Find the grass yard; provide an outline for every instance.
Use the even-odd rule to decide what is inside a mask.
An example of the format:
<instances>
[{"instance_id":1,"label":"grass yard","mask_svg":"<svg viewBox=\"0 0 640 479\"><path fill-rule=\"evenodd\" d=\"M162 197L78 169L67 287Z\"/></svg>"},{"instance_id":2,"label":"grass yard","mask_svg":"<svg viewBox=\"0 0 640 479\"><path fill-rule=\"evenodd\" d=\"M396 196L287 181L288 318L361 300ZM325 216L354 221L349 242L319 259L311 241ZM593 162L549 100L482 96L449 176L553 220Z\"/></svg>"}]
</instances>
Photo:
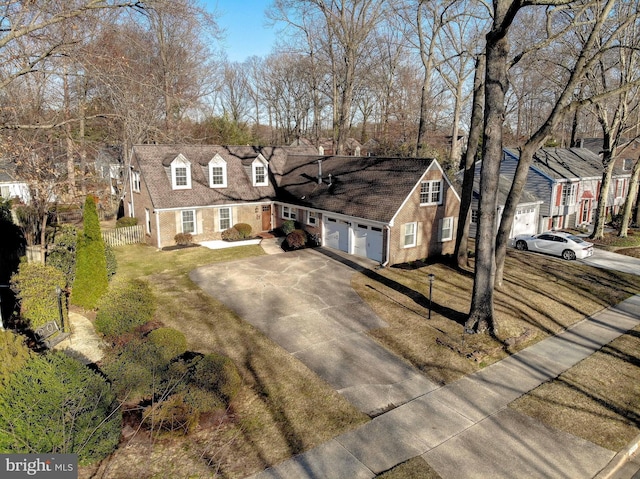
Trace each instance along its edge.
<instances>
[{"instance_id":1,"label":"grass yard","mask_svg":"<svg viewBox=\"0 0 640 479\"><path fill-rule=\"evenodd\" d=\"M203 293L188 277L188 272L198 266L221 261L231 261L265 253L260 246L247 246L213 251L203 247L169 251L158 251L150 247L137 245L116 248L119 276L142 278L150 282L156 295L158 307L155 318L168 326L181 330L187 336L190 350L206 353L217 352L232 358L242 374L245 385L228 416L221 422L215 422L187 437L173 437L153 441L144 431L139 431L119 447L110 460L102 464L98 476L104 478L178 478L211 477L242 478L328 440L367 421L367 417L354 408L337 393L298 361L220 303ZM94 471L87 470L82 477L89 477Z\"/></svg>"},{"instance_id":2,"label":"grass yard","mask_svg":"<svg viewBox=\"0 0 640 479\"><path fill-rule=\"evenodd\" d=\"M109 461L103 463L96 477L121 478L244 477L355 428L369 420L295 359L217 301L205 295L188 277L188 272L199 266L220 261L233 261L263 253L259 245L214 251L199 247L166 252L143 246L116 248L119 276L145 278L152 284L158 303L156 319L185 333L191 350L202 352L218 351L232 358L242 373L246 385L225 421L210 423L189 436L154 440L141 430L121 446ZM463 335L463 324L468 310L473 279L471 272L459 272L443 264L417 264L353 274L352 286L390 327L369 332L372 337L419 369L432 380L445 385L557 332L596 312L640 292L640 276L613 273L541 255L509 251L503 290L496 292L495 306L499 329L495 338L484 335ZM512 403L512 407L559 429L563 429L615 451L640 432L640 331L634 331L620 338L557 378ZM415 458L380 476L386 479L438 479L438 475L421 458ZM435 273L430 321L428 276ZM82 477L89 477L91 471L83 471Z\"/></svg>"}]
</instances>

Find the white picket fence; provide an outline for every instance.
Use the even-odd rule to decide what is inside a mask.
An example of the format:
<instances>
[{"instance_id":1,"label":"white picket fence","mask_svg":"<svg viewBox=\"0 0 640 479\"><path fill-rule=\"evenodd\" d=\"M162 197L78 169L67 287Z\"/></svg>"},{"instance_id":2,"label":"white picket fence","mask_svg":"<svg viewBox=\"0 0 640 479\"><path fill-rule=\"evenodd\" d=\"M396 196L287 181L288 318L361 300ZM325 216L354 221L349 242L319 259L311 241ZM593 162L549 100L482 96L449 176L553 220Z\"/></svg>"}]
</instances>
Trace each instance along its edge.
<instances>
[{"instance_id":1,"label":"white picket fence","mask_svg":"<svg viewBox=\"0 0 640 479\"><path fill-rule=\"evenodd\" d=\"M111 230L102 231L102 236L105 243L111 246L119 246L140 243L145 243L145 238L143 225L136 225L134 226L118 228Z\"/></svg>"}]
</instances>

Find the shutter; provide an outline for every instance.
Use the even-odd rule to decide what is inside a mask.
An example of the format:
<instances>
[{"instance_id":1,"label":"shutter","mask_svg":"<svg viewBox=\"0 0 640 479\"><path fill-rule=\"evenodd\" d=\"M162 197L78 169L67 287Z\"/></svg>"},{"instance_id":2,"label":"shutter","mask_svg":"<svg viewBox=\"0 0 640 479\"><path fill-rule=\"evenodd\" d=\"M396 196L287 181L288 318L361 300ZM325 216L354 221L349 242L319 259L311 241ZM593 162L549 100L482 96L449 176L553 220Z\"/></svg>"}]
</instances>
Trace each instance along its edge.
<instances>
[{"instance_id":1,"label":"shutter","mask_svg":"<svg viewBox=\"0 0 640 479\"><path fill-rule=\"evenodd\" d=\"M563 186L562 184L559 184L557 188L557 192L556 197L555 206L558 206L557 207L561 205L562 192Z\"/></svg>"},{"instance_id":2,"label":"shutter","mask_svg":"<svg viewBox=\"0 0 640 479\"><path fill-rule=\"evenodd\" d=\"M442 237L443 223L443 219L440 219L438 222L438 230L437 232L438 242L442 242Z\"/></svg>"},{"instance_id":3,"label":"shutter","mask_svg":"<svg viewBox=\"0 0 640 479\"><path fill-rule=\"evenodd\" d=\"M422 224L421 222L417 222L416 225L416 246L418 246L422 244L422 236L423 238L422 229Z\"/></svg>"},{"instance_id":4,"label":"shutter","mask_svg":"<svg viewBox=\"0 0 640 479\"><path fill-rule=\"evenodd\" d=\"M601 188L601 181L599 181L597 182L596 195L596 201L599 201L600 194Z\"/></svg>"},{"instance_id":5,"label":"shutter","mask_svg":"<svg viewBox=\"0 0 640 479\"><path fill-rule=\"evenodd\" d=\"M176 234L181 233L182 233L182 224L181 211L176 211L175 214L175 220L176 230Z\"/></svg>"}]
</instances>

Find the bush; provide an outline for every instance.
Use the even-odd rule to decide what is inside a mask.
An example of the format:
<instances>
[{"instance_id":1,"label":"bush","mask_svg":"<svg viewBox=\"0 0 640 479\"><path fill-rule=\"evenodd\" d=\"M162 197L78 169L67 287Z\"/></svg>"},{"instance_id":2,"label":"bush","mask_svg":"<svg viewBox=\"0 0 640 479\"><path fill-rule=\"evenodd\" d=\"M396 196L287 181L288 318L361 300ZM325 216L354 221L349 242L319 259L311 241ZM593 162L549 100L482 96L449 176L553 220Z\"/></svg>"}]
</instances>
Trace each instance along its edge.
<instances>
[{"instance_id":1,"label":"bush","mask_svg":"<svg viewBox=\"0 0 640 479\"><path fill-rule=\"evenodd\" d=\"M25 338L8 330L0 331L0 389L1 391L14 373L22 368L31 356L31 351L25 343Z\"/></svg>"},{"instance_id":2,"label":"bush","mask_svg":"<svg viewBox=\"0 0 640 479\"><path fill-rule=\"evenodd\" d=\"M72 285L75 276L77 235L77 231L75 227L70 225L65 225L57 230L53 239L53 243L49 245L46 260L46 264L55 267L64 273L66 280L66 285Z\"/></svg>"},{"instance_id":3,"label":"bush","mask_svg":"<svg viewBox=\"0 0 640 479\"><path fill-rule=\"evenodd\" d=\"M240 232L234 227L233 227L223 231L221 234L221 238L226 241L234 241L239 240L241 239Z\"/></svg>"},{"instance_id":4,"label":"bush","mask_svg":"<svg viewBox=\"0 0 640 479\"><path fill-rule=\"evenodd\" d=\"M45 324L50 321L55 321L60 325L58 302L56 287L65 287L66 279L63 273L52 266L43 265L39 263L28 263L22 262L17 273L11 277L11 287L20 303L20 316L27 321L30 327L34 329ZM67 319L66 302L63 302L63 318Z\"/></svg>"},{"instance_id":5,"label":"bush","mask_svg":"<svg viewBox=\"0 0 640 479\"><path fill-rule=\"evenodd\" d=\"M123 218L119 218L116 222L116 228L121 228L125 227L136 226L138 223L138 219L134 217L121 217Z\"/></svg>"},{"instance_id":6,"label":"bush","mask_svg":"<svg viewBox=\"0 0 640 479\"><path fill-rule=\"evenodd\" d=\"M76 270L71 297L71 302L86 309L94 309L99 299L108 290L108 282L106 260L104 243L101 235L99 221L95 201L92 196L87 196L83 214L83 232L78 238L76 257Z\"/></svg>"},{"instance_id":7,"label":"bush","mask_svg":"<svg viewBox=\"0 0 640 479\"><path fill-rule=\"evenodd\" d=\"M226 404L230 403L239 391L242 383L241 377L233 362L230 358L213 353L203 356L200 360L196 362L192 379L193 383L197 386L205 390L211 391L220 397Z\"/></svg>"},{"instance_id":8,"label":"bush","mask_svg":"<svg viewBox=\"0 0 640 479\"><path fill-rule=\"evenodd\" d=\"M168 364L159 347L148 341L138 339L129 342L106 358L103 365L102 370L111 381L116 394L120 399L125 400L129 403L137 403L143 400L150 400L161 388L160 384L164 381Z\"/></svg>"},{"instance_id":9,"label":"bush","mask_svg":"<svg viewBox=\"0 0 640 479\"><path fill-rule=\"evenodd\" d=\"M304 230L296 229L287 235L285 240L289 248L294 249L303 248L306 244L307 239L307 235Z\"/></svg>"},{"instance_id":10,"label":"bush","mask_svg":"<svg viewBox=\"0 0 640 479\"><path fill-rule=\"evenodd\" d=\"M239 223L233 226L233 228L237 230L240 236L240 239L244 239L249 238L251 237L252 229L251 225L244 223Z\"/></svg>"},{"instance_id":11,"label":"bush","mask_svg":"<svg viewBox=\"0 0 640 479\"><path fill-rule=\"evenodd\" d=\"M181 332L172 328L163 327L153 330L147 335L147 339L153 344L159 348L161 354L167 362L183 354L187 351L187 341L185 335Z\"/></svg>"},{"instance_id":12,"label":"bush","mask_svg":"<svg viewBox=\"0 0 640 479\"><path fill-rule=\"evenodd\" d=\"M155 301L149 285L144 281L135 279L124 282L113 282L107 292L101 299L97 306L98 310L95 323L96 330L108 337L113 338L129 332L151 320L155 311Z\"/></svg>"},{"instance_id":13,"label":"bush","mask_svg":"<svg viewBox=\"0 0 640 479\"><path fill-rule=\"evenodd\" d=\"M295 230L296 228L295 221L291 220L285 220L280 228L285 236L289 234Z\"/></svg>"},{"instance_id":14,"label":"bush","mask_svg":"<svg viewBox=\"0 0 640 479\"><path fill-rule=\"evenodd\" d=\"M193 238L192 234L188 233L179 233L174 236L174 239L176 243L176 244L181 246L185 246L189 245L193 243Z\"/></svg>"},{"instance_id":15,"label":"bush","mask_svg":"<svg viewBox=\"0 0 640 479\"><path fill-rule=\"evenodd\" d=\"M12 432L0 434L0 451L7 453L77 453L81 464L86 464L102 459L110 454L119 442L122 420L115 397L105 379L74 359L56 351L31 358L22 369L13 374L6 387L0 391L0 430Z\"/></svg>"}]
</instances>

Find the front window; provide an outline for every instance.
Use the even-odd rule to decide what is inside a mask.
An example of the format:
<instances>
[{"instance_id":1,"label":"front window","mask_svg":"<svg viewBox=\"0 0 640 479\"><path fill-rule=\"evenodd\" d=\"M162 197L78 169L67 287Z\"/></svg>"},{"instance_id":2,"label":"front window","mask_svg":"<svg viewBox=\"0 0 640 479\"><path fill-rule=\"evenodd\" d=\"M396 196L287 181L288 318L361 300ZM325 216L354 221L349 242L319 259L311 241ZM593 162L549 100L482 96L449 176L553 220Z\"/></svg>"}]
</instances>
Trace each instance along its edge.
<instances>
[{"instance_id":1,"label":"front window","mask_svg":"<svg viewBox=\"0 0 640 479\"><path fill-rule=\"evenodd\" d=\"M224 179L224 171L223 167L219 166L212 166L211 171L211 182L213 186L223 186L225 182Z\"/></svg>"},{"instance_id":2,"label":"front window","mask_svg":"<svg viewBox=\"0 0 640 479\"><path fill-rule=\"evenodd\" d=\"M260 155L252 162L253 186L268 186L267 168L267 163L265 159Z\"/></svg>"},{"instance_id":3,"label":"front window","mask_svg":"<svg viewBox=\"0 0 640 479\"><path fill-rule=\"evenodd\" d=\"M307 219L307 223L312 226L318 225L317 224L317 214L318 213L309 211L308 214Z\"/></svg>"},{"instance_id":4,"label":"front window","mask_svg":"<svg viewBox=\"0 0 640 479\"><path fill-rule=\"evenodd\" d=\"M209 170L210 188L223 188L227 186L227 167L226 163L222 157L218 153L209 163Z\"/></svg>"},{"instance_id":5,"label":"front window","mask_svg":"<svg viewBox=\"0 0 640 479\"><path fill-rule=\"evenodd\" d=\"M562 193L561 206L569 206L574 205L576 201L577 183L565 183L562 187Z\"/></svg>"},{"instance_id":6,"label":"front window","mask_svg":"<svg viewBox=\"0 0 640 479\"><path fill-rule=\"evenodd\" d=\"M282 217L286 219L296 220L296 214L295 210L287 206L283 206L282 209Z\"/></svg>"},{"instance_id":7,"label":"front window","mask_svg":"<svg viewBox=\"0 0 640 479\"><path fill-rule=\"evenodd\" d=\"M441 204L442 202L442 181L438 180L432 181L425 181L421 183L420 198L420 205Z\"/></svg>"},{"instance_id":8,"label":"front window","mask_svg":"<svg viewBox=\"0 0 640 479\"><path fill-rule=\"evenodd\" d=\"M625 184L624 180L616 180L616 195L615 193L616 198L622 198L624 195L624 189Z\"/></svg>"},{"instance_id":9,"label":"front window","mask_svg":"<svg viewBox=\"0 0 640 479\"><path fill-rule=\"evenodd\" d=\"M195 216L195 210L187 210L182 212L182 233L189 233L194 234L196 233Z\"/></svg>"},{"instance_id":10,"label":"front window","mask_svg":"<svg viewBox=\"0 0 640 479\"><path fill-rule=\"evenodd\" d=\"M410 223L405 224L404 229L404 247L406 248L416 246L416 222Z\"/></svg>"},{"instance_id":11,"label":"front window","mask_svg":"<svg viewBox=\"0 0 640 479\"><path fill-rule=\"evenodd\" d=\"M132 181L133 185L132 187L134 192L140 192L140 172L136 171L134 171L132 175Z\"/></svg>"},{"instance_id":12,"label":"front window","mask_svg":"<svg viewBox=\"0 0 640 479\"><path fill-rule=\"evenodd\" d=\"M230 208L221 208L219 211L219 231L223 231L231 228L232 223L231 210Z\"/></svg>"},{"instance_id":13,"label":"front window","mask_svg":"<svg viewBox=\"0 0 640 479\"><path fill-rule=\"evenodd\" d=\"M4 185L0 186L0 196L3 198L8 199L10 196L10 190L8 185Z\"/></svg>"},{"instance_id":14,"label":"front window","mask_svg":"<svg viewBox=\"0 0 640 479\"><path fill-rule=\"evenodd\" d=\"M176 186L187 186L188 182L187 181L187 168L185 167L176 167L175 170L175 182Z\"/></svg>"},{"instance_id":15,"label":"front window","mask_svg":"<svg viewBox=\"0 0 640 479\"><path fill-rule=\"evenodd\" d=\"M471 223L473 224L477 224L478 222L478 210L476 209L472 209L471 212Z\"/></svg>"},{"instance_id":16,"label":"front window","mask_svg":"<svg viewBox=\"0 0 640 479\"><path fill-rule=\"evenodd\" d=\"M448 241L452 240L453 236L453 217L447 217L442 219L441 223L440 240L444 242L444 241Z\"/></svg>"}]
</instances>

